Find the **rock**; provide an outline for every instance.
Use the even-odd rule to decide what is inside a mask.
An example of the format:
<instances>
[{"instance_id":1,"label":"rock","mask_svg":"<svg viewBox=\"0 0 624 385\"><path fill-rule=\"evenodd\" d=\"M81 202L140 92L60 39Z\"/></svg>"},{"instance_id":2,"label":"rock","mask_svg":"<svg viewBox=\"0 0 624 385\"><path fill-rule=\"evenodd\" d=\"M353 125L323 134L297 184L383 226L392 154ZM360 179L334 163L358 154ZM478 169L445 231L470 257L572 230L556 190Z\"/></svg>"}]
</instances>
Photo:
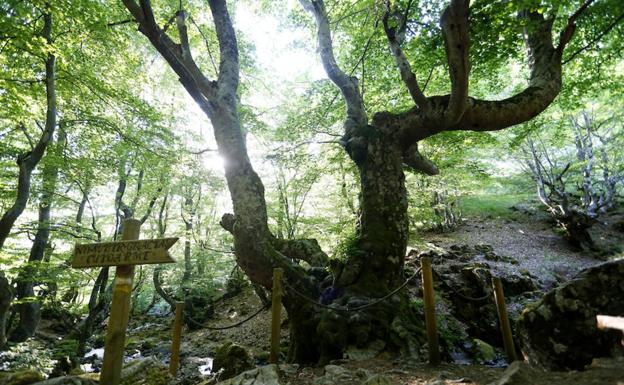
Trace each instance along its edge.
<instances>
[{"instance_id":1,"label":"rock","mask_svg":"<svg viewBox=\"0 0 624 385\"><path fill-rule=\"evenodd\" d=\"M524 203L517 203L510 207L510 210L518 212L521 212L528 215L535 215L538 213L538 209L534 206L530 204Z\"/></svg>"},{"instance_id":2,"label":"rock","mask_svg":"<svg viewBox=\"0 0 624 385\"><path fill-rule=\"evenodd\" d=\"M341 366L335 365L326 365L324 375L314 380L314 385L337 385L350 383L354 377L353 373L347 369Z\"/></svg>"},{"instance_id":3,"label":"rock","mask_svg":"<svg viewBox=\"0 0 624 385\"><path fill-rule=\"evenodd\" d=\"M549 292L538 302L526 308L519 319L518 328L521 349L531 364L551 370L581 370L596 357L607 356L618 350L622 350L620 332L598 330L596 326L596 314L624 314L624 259L606 263L584 270L572 280Z\"/></svg>"},{"instance_id":4,"label":"rock","mask_svg":"<svg viewBox=\"0 0 624 385\"><path fill-rule=\"evenodd\" d=\"M365 348L359 348L352 346L347 349L345 353L345 358L358 361L370 359L375 357L382 352L386 345L385 341L377 340L372 342Z\"/></svg>"},{"instance_id":5,"label":"rock","mask_svg":"<svg viewBox=\"0 0 624 385\"><path fill-rule=\"evenodd\" d=\"M94 379L84 376L67 376L65 377L59 377L40 382L33 384L34 385L98 385L97 377Z\"/></svg>"},{"instance_id":6,"label":"rock","mask_svg":"<svg viewBox=\"0 0 624 385\"><path fill-rule=\"evenodd\" d=\"M298 372L299 368L299 364L282 364L280 365L279 366L279 370L283 373L287 375L294 375Z\"/></svg>"},{"instance_id":7,"label":"rock","mask_svg":"<svg viewBox=\"0 0 624 385\"><path fill-rule=\"evenodd\" d=\"M237 376L224 381L219 382L218 385L282 385L279 378L279 369L277 365L271 364L241 373Z\"/></svg>"},{"instance_id":8,"label":"rock","mask_svg":"<svg viewBox=\"0 0 624 385\"><path fill-rule=\"evenodd\" d=\"M525 385L533 383L534 375L535 370L531 368L528 364L522 361L515 361L507 368L500 379L488 385Z\"/></svg>"},{"instance_id":9,"label":"rock","mask_svg":"<svg viewBox=\"0 0 624 385\"><path fill-rule=\"evenodd\" d=\"M473 354L476 360L481 363L490 362L496 359L496 354L494 348L489 344L479 339L474 338L473 343Z\"/></svg>"},{"instance_id":10,"label":"rock","mask_svg":"<svg viewBox=\"0 0 624 385\"><path fill-rule=\"evenodd\" d=\"M220 378L227 379L235 376L247 370L253 369L253 362L247 351L242 347L231 342L227 342L218 348L217 348L213 363L213 373L223 368L223 371Z\"/></svg>"},{"instance_id":11,"label":"rock","mask_svg":"<svg viewBox=\"0 0 624 385\"><path fill-rule=\"evenodd\" d=\"M24 370L9 374L7 377L5 377L0 379L0 385L29 385L38 382L42 381L44 378L43 374L34 370Z\"/></svg>"},{"instance_id":12,"label":"rock","mask_svg":"<svg viewBox=\"0 0 624 385\"><path fill-rule=\"evenodd\" d=\"M363 385L393 385L395 384L386 377L382 375L376 374L369 377L364 381L360 384Z\"/></svg>"},{"instance_id":13,"label":"rock","mask_svg":"<svg viewBox=\"0 0 624 385\"><path fill-rule=\"evenodd\" d=\"M142 359L132 361L122 369L121 376L121 385L168 385L170 382L170 378L168 374L168 369L164 364L153 357Z\"/></svg>"}]
</instances>

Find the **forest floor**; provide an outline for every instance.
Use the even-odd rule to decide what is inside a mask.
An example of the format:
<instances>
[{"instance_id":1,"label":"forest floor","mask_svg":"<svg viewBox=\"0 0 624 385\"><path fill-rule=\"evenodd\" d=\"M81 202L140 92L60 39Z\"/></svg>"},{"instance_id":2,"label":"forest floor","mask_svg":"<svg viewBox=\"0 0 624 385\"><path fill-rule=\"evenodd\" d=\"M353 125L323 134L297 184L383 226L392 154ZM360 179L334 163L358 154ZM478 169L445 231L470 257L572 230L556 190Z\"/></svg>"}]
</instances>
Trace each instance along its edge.
<instances>
[{"instance_id":1,"label":"forest floor","mask_svg":"<svg viewBox=\"0 0 624 385\"><path fill-rule=\"evenodd\" d=\"M527 270L542 283L544 291L570 279L583 269L603 262L604 256L590 256L586 253L572 249L553 228L546 215L538 212L513 211L508 209L495 215L469 215L456 230L444 233L426 232L420 235L422 240L416 248L423 249L447 248L453 245L491 245L497 255L508 256L518 261L517 265L506 263L499 266L506 269ZM396 384L425 385L462 384L491 385L504 374L505 368L480 365L464 365L445 363L435 368L421 362L412 362L390 357L380 357L363 361L341 360L334 362L352 375L352 381L346 380L339 384L350 385L362 384L362 379L378 373ZM202 330L186 334L185 340L189 351L208 346L215 347L227 340L245 346L260 364L265 363L269 346L270 311L266 311L238 328L220 331ZM509 382L509 384L562 385L598 384L603 385L624 385L624 359L597 359L583 372L549 372L523 367L517 378L525 378L524 382ZM242 294L221 303L216 310L216 317L208 322L208 326L218 326L230 324L244 318L262 305L252 290L245 290ZM609 217L607 224L598 224L593 231L594 238L607 247L624 244L624 234L617 227L624 217L620 214ZM324 373L324 367L310 367L300 368L291 366L289 370L285 370L285 383L293 385L311 385L319 383L319 379ZM286 345L288 334L287 321L282 326L282 345Z\"/></svg>"},{"instance_id":2,"label":"forest floor","mask_svg":"<svg viewBox=\"0 0 624 385\"><path fill-rule=\"evenodd\" d=\"M571 249L554 229L547 217L539 212L520 210L514 211L508 209L491 210L492 214L469 213L458 228L449 232L426 232L419 234L420 240L415 248L421 250L449 247L453 245L491 245L496 254L510 257L518 261L517 265L507 263L493 266L507 269L526 270L538 278L546 290L573 277L582 269L601 263L604 255L599 258ZM338 360L334 362L346 373L338 385L358 385L375 374L382 375L393 384L420 385L479 385L494 384L505 372L505 368L471 364L467 365L448 363L435 367L419 362L383 355L376 358L361 361L351 360ZM184 330L181 352L181 382L171 382L177 384L198 384L210 378L209 372L216 349L228 340L245 347L258 365L266 364L268 360L270 329L270 311L262 311L259 315L239 327L223 330L202 329L194 331ZM516 380L505 384L564 385L598 384L603 385L624 385L624 358L596 359L584 372L545 372L523 366ZM166 363L170 345L171 315L132 317L127 338L127 360L138 357L154 354ZM215 315L204 325L212 328L231 325L246 318L262 306L258 296L248 287L238 295L221 301L215 305ZM282 365L283 383L293 385L309 385L328 384L319 380L325 371L325 367L299 367L295 365ZM593 236L601 243L613 248L624 243L624 234L620 227L624 220L624 214L608 217L608 224L597 224ZM288 323L282 311L282 347L288 345ZM33 343L42 353L30 352L40 360L48 354L40 339L36 339ZM15 356L25 359L24 350ZM41 330L39 335L45 335L46 330Z\"/></svg>"}]
</instances>

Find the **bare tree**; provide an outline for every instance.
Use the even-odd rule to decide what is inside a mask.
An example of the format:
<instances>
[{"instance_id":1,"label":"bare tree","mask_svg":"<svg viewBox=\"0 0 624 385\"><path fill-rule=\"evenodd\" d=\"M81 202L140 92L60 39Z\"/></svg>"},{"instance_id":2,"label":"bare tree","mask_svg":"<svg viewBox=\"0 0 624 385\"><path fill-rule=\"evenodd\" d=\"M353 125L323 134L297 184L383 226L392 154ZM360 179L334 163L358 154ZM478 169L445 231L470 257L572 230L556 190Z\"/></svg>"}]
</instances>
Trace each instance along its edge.
<instances>
[{"instance_id":1,"label":"bare tree","mask_svg":"<svg viewBox=\"0 0 624 385\"><path fill-rule=\"evenodd\" d=\"M612 119L598 123L585 111L581 116L581 120L571 117L570 121L574 135L575 156L571 157L566 154L557 154L552 150L548 150L542 142L536 143L535 139L529 138L523 149L524 155L524 164L536 183L538 196L561 228L565 231L566 239L575 246L582 249L595 250L596 246L589 230L602 214L613 208L617 203L617 186L624 180L617 170L612 170L607 145L613 138L607 129L604 136L599 134L599 129ZM580 176L573 175L576 163L581 172ZM600 153L600 158L596 158L596 152Z\"/></svg>"}]
</instances>

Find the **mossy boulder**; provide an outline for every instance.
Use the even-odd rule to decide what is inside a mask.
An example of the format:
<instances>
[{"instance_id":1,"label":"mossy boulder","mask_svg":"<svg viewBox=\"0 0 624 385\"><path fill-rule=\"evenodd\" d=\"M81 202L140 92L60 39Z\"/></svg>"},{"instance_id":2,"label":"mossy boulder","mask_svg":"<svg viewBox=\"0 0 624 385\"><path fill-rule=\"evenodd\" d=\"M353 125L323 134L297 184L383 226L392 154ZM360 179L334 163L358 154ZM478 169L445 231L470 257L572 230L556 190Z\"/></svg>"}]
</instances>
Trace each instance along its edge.
<instances>
[{"instance_id":1,"label":"mossy boulder","mask_svg":"<svg viewBox=\"0 0 624 385\"><path fill-rule=\"evenodd\" d=\"M150 358L135 360L130 362L122 369L121 376L121 385L167 385L171 383L171 378L168 372L168 368L162 363L154 357L148 357Z\"/></svg>"},{"instance_id":2,"label":"mossy boulder","mask_svg":"<svg viewBox=\"0 0 624 385\"><path fill-rule=\"evenodd\" d=\"M7 376L0 378L0 385L28 385L36 383L41 381L45 378L43 374L37 371L33 370L25 370L11 373Z\"/></svg>"},{"instance_id":3,"label":"mossy boulder","mask_svg":"<svg viewBox=\"0 0 624 385\"><path fill-rule=\"evenodd\" d=\"M624 259L606 263L584 270L572 280L549 292L537 303L526 308L519 319L518 330L522 351L528 358L530 363L550 370L582 370L596 357L608 356L622 349L621 342L622 338L621 331L597 330L596 315L624 315Z\"/></svg>"},{"instance_id":4,"label":"mossy boulder","mask_svg":"<svg viewBox=\"0 0 624 385\"><path fill-rule=\"evenodd\" d=\"M479 339L475 339L471 342L473 342L472 349L473 355L476 361L483 363L494 361L496 358L496 353L494 348L489 344Z\"/></svg>"},{"instance_id":5,"label":"mossy boulder","mask_svg":"<svg viewBox=\"0 0 624 385\"><path fill-rule=\"evenodd\" d=\"M235 376L245 371L252 369L254 366L253 362L248 352L242 346L227 341L226 343L217 348L213 363L213 371L217 371L223 369L220 379L227 379Z\"/></svg>"}]
</instances>

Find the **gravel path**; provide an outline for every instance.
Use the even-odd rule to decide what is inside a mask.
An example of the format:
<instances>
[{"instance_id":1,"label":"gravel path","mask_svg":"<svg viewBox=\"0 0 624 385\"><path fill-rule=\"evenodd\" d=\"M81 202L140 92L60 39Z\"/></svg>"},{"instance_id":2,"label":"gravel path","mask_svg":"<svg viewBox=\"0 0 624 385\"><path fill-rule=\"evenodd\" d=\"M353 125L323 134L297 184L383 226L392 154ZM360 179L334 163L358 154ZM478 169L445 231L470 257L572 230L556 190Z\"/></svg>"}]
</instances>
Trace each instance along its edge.
<instances>
[{"instance_id":1,"label":"gravel path","mask_svg":"<svg viewBox=\"0 0 624 385\"><path fill-rule=\"evenodd\" d=\"M518 272L525 270L537 277L543 282L546 289L561 281L569 280L580 271L604 261L581 251L573 250L559 234L555 233L552 225L539 216L518 213L510 219L506 218L467 218L462 225L454 231L445 233L426 233L422 236L424 241L438 247L447 248L455 244L464 244L471 245L486 244L492 246L496 254L511 257L519 261L518 265L503 264L506 269L512 269ZM608 226L600 224L595 226L593 230L594 239L600 242L606 242L611 245L616 244L623 244L623 234Z\"/></svg>"}]
</instances>

